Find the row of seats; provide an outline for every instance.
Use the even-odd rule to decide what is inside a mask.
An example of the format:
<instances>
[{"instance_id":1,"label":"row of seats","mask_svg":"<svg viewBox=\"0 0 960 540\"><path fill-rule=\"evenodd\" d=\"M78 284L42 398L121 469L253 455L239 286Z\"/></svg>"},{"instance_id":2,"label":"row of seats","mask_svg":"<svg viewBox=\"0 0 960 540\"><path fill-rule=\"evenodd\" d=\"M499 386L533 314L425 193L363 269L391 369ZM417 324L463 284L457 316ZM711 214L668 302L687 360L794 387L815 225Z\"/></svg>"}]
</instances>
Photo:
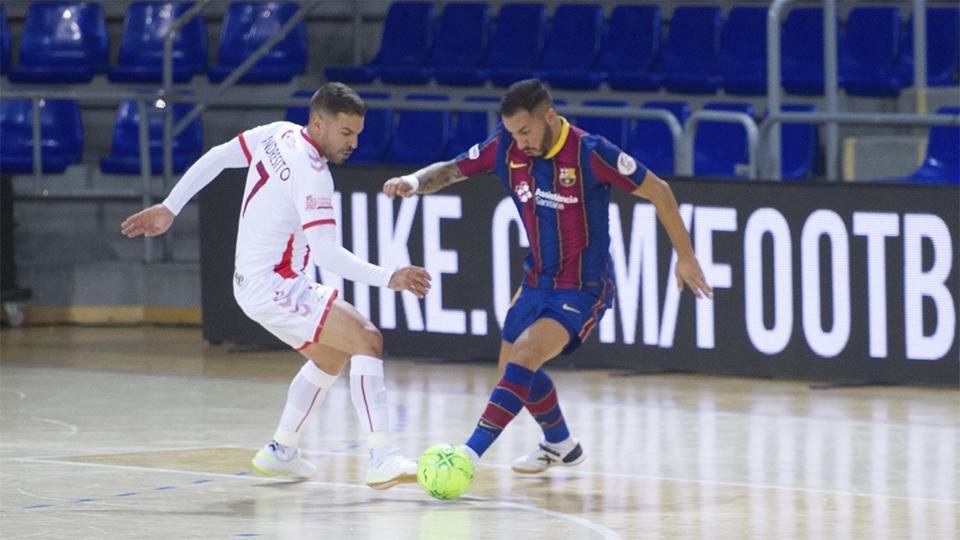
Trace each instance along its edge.
<instances>
[{"instance_id":1,"label":"row of seats","mask_svg":"<svg viewBox=\"0 0 960 540\"><path fill-rule=\"evenodd\" d=\"M384 163L419 165L456 156L488 135L488 112L395 111L377 106L375 102L389 98L388 94L363 94L370 105L358 148L351 157L351 163L379 164ZM603 135L635 156L660 175L674 174L675 149L667 126L658 120L611 118L582 116L572 120L588 132ZM81 162L83 143L83 127L77 102L63 100L42 101L41 115L42 169L44 173L61 173L69 165ZM704 121L699 124L694 144L694 173L699 176L726 178L743 176L741 168L748 160L748 143L744 128L736 124ZM0 171L7 174L24 174L33 172L31 102L27 100L0 100L0 129L4 134L4 143L0 148ZM933 127L930 132L927 155L922 165L907 181L938 183L960 183L960 127ZM140 174L139 139L140 116L135 102L124 102L119 106L111 150L99 163L105 174ZM818 131L812 124L785 124L782 129L782 176L789 181L807 179L817 166ZM173 172L180 173L201 155L203 147L203 126L198 118L173 141ZM162 172L162 117L151 114L149 126L152 175ZM652 101L644 104L642 108L667 110L683 125L691 113L689 104L678 101ZM705 105L706 110L736 111L754 117L754 110L749 104L714 103ZM307 124L308 107L287 108L285 119L300 124ZM584 105L626 108L625 101L585 101ZM175 104L172 111L176 122L190 110L189 104ZM414 95L407 98L411 101L442 101L448 98L435 95ZM814 107L806 105L787 105L784 110L810 112ZM945 114L960 114L960 108L943 108L939 112ZM468 102L492 102L492 97L473 97Z\"/></svg>"},{"instance_id":2,"label":"row of seats","mask_svg":"<svg viewBox=\"0 0 960 540\"><path fill-rule=\"evenodd\" d=\"M28 83L87 83L96 75L106 73L113 82L158 83L162 80L163 41L173 23L191 7L190 2L133 2L126 12L117 65L108 67L109 47L104 15L101 5L91 2L38 2L30 5L23 29L18 62L13 66L10 56L10 36L4 8L0 4L0 72L7 73L10 81ZM298 6L295 2L233 2L228 6L221 33L217 64L207 69L208 45L206 25L202 16L194 18L180 30L173 42L173 77L175 82L189 82L194 75L206 73L212 82L220 82L283 26L297 12ZM306 27L300 22L241 78L241 83L289 82L294 76L305 72L307 59Z\"/></svg>"},{"instance_id":3,"label":"row of seats","mask_svg":"<svg viewBox=\"0 0 960 540\"><path fill-rule=\"evenodd\" d=\"M603 81L617 91L655 91L663 87L669 92L711 94L722 88L731 95L758 95L766 93L767 7L733 7L725 20L720 7L684 6L675 9L666 32L658 5L622 5L614 8L606 24L601 6L594 4L562 4L549 22L542 4L504 4L495 25L488 4L450 3L437 18L432 2L396 2L389 8L378 55L367 65L327 68L327 78L352 83L372 83L377 79L387 84L419 85L434 80L441 85L478 86L488 81L501 88L530 75L542 78L558 89L597 89ZM890 96L913 84L912 18L905 26L897 7L857 7L850 11L839 38L839 81L849 94ZM791 9L782 27L782 78L784 90L791 94L814 95L823 94L823 9L806 7ZM960 83L960 40L958 36L959 9L927 8L927 61L929 86L955 86Z\"/></svg>"},{"instance_id":4,"label":"row of seats","mask_svg":"<svg viewBox=\"0 0 960 540\"><path fill-rule=\"evenodd\" d=\"M714 93L719 87L734 95L758 95L766 92L766 7L734 7L724 20L720 7L684 6L674 10L665 41L660 7L653 5L617 5L606 24L599 4L563 4L549 21L544 4L506 4L495 23L487 3L450 3L438 18L431 2L396 2L389 9L378 55L368 65L327 69L327 78L351 83L424 84L432 79L443 85L478 86L489 80L502 87L526 76L541 76L557 88L596 89L603 81L615 90L652 91L662 88L680 93ZM7 73L12 81L33 83L88 82L95 74L106 73L112 82L160 83L163 38L173 22L191 6L184 2L133 2L127 12L116 66L108 67L108 40L102 7L92 2L39 2L29 6L17 65L11 65L10 36L2 4L0 8L0 72ZM848 93L858 95L893 95L913 83L912 18L905 26L896 7L857 7L850 12L840 39L840 82ZM205 71L212 82L220 82L297 12L296 2L234 2L228 7L221 34L217 64L207 70L207 32L203 17L196 17L181 30L173 44L174 81L185 82ZM823 57L822 8L791 9L782 28L783 86L788 93L810 95L823 94ZM929 86L957 86L960 69L959 9L931 7L927 11L927 64ZM307 33L301 22L241 79L242 83L287 82L306 69Z\"/></svg>"},{"instance_id":5,"label":"row of seats","mask_svg":"<svg viewBox=\"0 0 960 540\"><path fill-rule=\"evenodd\" d=\"M40 100L41 146L41 169L43 173L63 173L69 165L81 163L83 153L83 127L80 110L76 100ZM32 101L24 99L0 100L0 130L3 134L3 144L0 148L0 174L30 174L33 170L32 121ZM110 153L100 159L100 169L107 174L140 174L139 137L140 115L136 101L121 102L118 108ZM198 117L172 142L173 172L181 173L200 156L203 150L203 125ZM163 169L163 117L153 113L149 120L151 174L161 174ZM192 107L188 104L174 104L173 115L175 122L185 116Z\"/></svg>"}]
</instances>

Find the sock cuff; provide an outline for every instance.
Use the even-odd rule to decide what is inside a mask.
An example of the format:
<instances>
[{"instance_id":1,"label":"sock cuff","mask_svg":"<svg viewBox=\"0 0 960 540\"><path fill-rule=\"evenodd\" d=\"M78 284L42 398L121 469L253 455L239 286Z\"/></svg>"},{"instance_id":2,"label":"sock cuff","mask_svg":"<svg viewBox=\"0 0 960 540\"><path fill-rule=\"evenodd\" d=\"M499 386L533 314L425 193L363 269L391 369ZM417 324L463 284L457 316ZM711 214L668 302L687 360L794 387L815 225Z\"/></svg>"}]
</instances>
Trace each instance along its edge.
<instances>
[{"instance_id":1,"label":"sock cuff","mask_svg":"<svg viewBox=\"0 0 960 540\"><path fill-rule=\"evenodd\" d=\"M351 376L358 375L362 375L384 377L383 360L371 356L361 355L356 355L351 358Z\"/></svg>"},{"instance_id":2,"label":"sock cuff","mask_svg":"<svg viewBox=\"0 0 960 540\"><path fill-rule=\"evenodd\" d=\"M552 380L545 371L541 367L535 374L531 387L529 395L529 400L532 402L538 402L547 396L554 387Z\"/></svg>"},{"instance_id":3,"label":"sock cuff","mask_svg":"<svg viewBox=\"0 0 960 540\"><path fill-rule=\"evenodd\" d=\"M299 433L286 431L278 428L275 433L273 439L278 443L284 446L292 448L297 448L299 443L300 435Z\"/></svg>"},{"instance_id":4,"label":"sock cuff","mask_svg":"<svg viewBox=\"0 0 960 540\"><path fill-rule=\"evenodd\" d=\"M338 375L332 375L327 373L322 370L312 361L308 360L302 367L299 373L301 375L312 384L321 388L329 388L334 384L338 377Z\"/></svg>"},{"instance_id":5,"label":"sock cuff","mask_svg":"<svg viewBox=\"0 0 960 540\"><path fill-rule=\"evenodd\" d=\"M505 368L503 379L512 383L520 385L529 388L532 384L535 374L534 372L518 364L508 363Z\"/></svg>"}]
</instances>

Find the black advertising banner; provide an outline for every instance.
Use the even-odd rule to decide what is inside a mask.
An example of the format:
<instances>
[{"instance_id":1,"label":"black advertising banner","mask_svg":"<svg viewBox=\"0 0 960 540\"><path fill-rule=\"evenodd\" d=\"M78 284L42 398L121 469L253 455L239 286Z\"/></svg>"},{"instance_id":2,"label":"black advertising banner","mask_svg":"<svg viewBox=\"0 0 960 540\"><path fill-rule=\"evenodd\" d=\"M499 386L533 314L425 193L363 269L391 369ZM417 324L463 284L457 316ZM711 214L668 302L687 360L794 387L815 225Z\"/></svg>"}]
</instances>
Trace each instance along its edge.
<instances>
[{"instance_id":1,"label":"black advertising banner","mask_svg":"<svg viewBox=\"0 0 960 540\"><path fill-rule=\"evenodd\" d=\"M956 186L838 185L676 179L670 181L707 278L715 290L714 300L697 300L688 292L677 294L672 247L650 203L616 191L610 207L611 245L618 287L615 303L579 352L559 360L579 366L733 374L749 376L958 385L958 232L960 192ZM513 204L495 177L477 177L430 196L389 202L379 191L385 179L407 170L372 167L339 167L333 171L339 192L335 204L344 246L363 258L391 268L416 263L433 274L433 291L422 301L410 295L353 284L321 270L322 281L335 287L383 331L387 354L465 359L496 359L501 324L520 280L527 241ZM209 341L259 345L279 343L245 317L232 300L231 277L237 215L243 184L241 172L210 185L201 198L204 334Z\"/></svg>"}]
</instances>

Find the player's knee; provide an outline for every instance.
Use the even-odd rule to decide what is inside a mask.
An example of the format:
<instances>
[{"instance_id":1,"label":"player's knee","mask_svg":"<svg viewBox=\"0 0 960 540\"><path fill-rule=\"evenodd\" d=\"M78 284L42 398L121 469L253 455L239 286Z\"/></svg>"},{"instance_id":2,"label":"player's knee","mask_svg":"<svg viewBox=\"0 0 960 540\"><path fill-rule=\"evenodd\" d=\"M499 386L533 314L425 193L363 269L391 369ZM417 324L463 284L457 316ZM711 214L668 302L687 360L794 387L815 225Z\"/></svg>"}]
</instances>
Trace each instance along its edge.
<instances>
[{"instance_id":1,"label":"player's knee","mask_svg":"<svg viewBox=\"0 0 960 540\"><path fill-rule=\"evenodd\" d=\"M536 349L525 342L517 342L512 349L508 363L513 363L534 371L539 369L541 360Z\"/></svg>"},{"instance_id":2,"label":"player's knee","mask_svg":"<svg viewBox=\"0 0 960 540\"><path fill-rule=\"evenodd\" d=\"M359 337L359 341L358 345L359 349L355 354L362 354L378 358L382 358L383 338L381 333L373 324L368 322L364 327Z\"/></svg>"}]
</instances>

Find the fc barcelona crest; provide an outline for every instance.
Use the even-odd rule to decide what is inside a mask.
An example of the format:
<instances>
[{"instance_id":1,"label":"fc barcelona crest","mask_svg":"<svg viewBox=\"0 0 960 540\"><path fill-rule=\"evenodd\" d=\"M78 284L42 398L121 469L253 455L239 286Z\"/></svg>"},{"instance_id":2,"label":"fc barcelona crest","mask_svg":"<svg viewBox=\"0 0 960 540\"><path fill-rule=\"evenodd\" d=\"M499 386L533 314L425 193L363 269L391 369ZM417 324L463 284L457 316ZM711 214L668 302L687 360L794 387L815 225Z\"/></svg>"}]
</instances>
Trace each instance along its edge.
<instances>
[{"instance_id":1,"label":"fc barcelona crest","mask_svg":"<svg viewBox=\"0 0 960 540\"><path fill-rule=\"evenodd\" d=\"M573 185L577 180L576 173L576 169L571 167L559 167L558 179L560 184L565 187L569 187Z\"/></svg>"}]
</instances>

